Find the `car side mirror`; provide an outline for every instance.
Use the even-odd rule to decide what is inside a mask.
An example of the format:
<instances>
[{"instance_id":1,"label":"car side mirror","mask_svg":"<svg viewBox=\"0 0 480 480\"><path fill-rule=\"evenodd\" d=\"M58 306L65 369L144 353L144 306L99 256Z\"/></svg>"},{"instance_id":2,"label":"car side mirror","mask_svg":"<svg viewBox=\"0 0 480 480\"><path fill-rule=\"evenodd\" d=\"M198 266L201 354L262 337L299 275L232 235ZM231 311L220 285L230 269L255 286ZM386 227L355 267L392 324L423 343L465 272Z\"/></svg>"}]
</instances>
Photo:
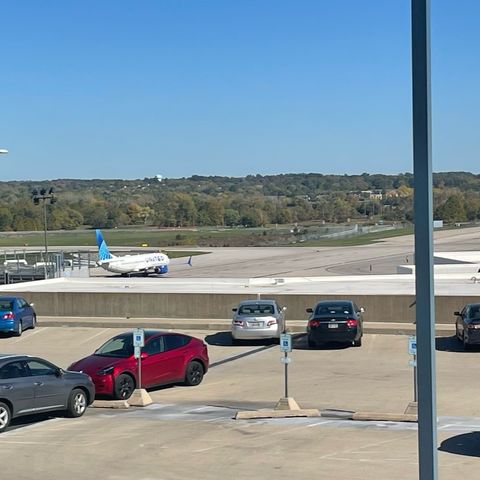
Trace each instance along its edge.
<instances>
[{"instance_id":1,"label":"car side mirror","mask_svg":"<svg viewBox=\"0 0 480 480\"><path fill-rule=\"evenodd\" d=\"M232 308L232 311L235 312L239 309L236 308Z\"/></svg>"},{"instance_id":2,"label":"car side mirror","mask_svg":"<svg viewBox=\"0 0 480 480\"><path fill-rule=\"evenodd\" d=\"M62 376L63 372L61 368L57 368L55 371L55 376L59 378L60 377Z\"/></svg>"},{"instance_id":3,"label":"car side mirror","mask_svg":"<svg viewBox=\"0 0 480 480\"><path fill-rule=\"evenodd\" d=\"M32 302L33 303L29 303L30 308L31 307L34 307L35 304Z\"/></svg>"},{"instance_id":4,"label":"car side mirror","mask_svg":"<svg viewBox=\"0 0 480 480\"><path fill-rule=\"evenodd\" d=\"M360 313L364 313L365 312L365 308L364 307L360 307Z\"/></svg>"},{"instance_id":5,"label":"car side mirror","mask_svg":"<svg viewBox=\"0 0 480 480\"><path fill-rule=\"evenodd\" d=\"M149 357L148 353L144 352L142 352L140 356L140 357L142 360L147 358Z\"/></svg>"},{"instance_id":6,"label":"car side mirror","mask_svg":"<svg viewBox=\"0 0 480 480\"><path fill-rule=\"evenodd\" d=\"M313 309L311 308L307 308L306 311L308 313L313 313Z\"/></svg>"},{"instance_id":7,"label":"car side mirror","mask_svg":"<svg viewBox=\"0 0 480 480\"><path fill-rule=\"evenodd\" d=\"M282 308L282 311L286 311L287 309L286 305L285 307L284 305Z\"/></svg>"},{"instance_id":8,"label":"car side mirror","mask_svg":"<svg viewBox=\"0 0 480 480\"><path fill-rule=\"evenodd\" d=\"M455 316L460 316L460 312L456 311L454 313Z\"/></svg>"}]
</instances>

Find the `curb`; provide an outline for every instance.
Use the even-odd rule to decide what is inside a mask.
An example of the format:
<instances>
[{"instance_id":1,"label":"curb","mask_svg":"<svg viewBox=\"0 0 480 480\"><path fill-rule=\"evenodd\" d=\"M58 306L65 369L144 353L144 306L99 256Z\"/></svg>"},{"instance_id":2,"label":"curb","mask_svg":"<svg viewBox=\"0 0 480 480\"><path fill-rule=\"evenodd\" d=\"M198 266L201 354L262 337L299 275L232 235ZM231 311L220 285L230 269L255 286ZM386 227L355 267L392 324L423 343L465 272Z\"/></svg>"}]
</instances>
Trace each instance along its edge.
<instances>
[{"instance_id":1,"label":"curb","mask_svg":"<svg viewBox=\"0 0 480 480\"><path fill-rule=\"evenodd\" d=\"M47 317L39 319L38 326L51 327L80 327L103 328L146 328L173 330L196 330L221 331L230 331L230 320L211 320L207 319L193 320L179 319L121 318L112 318L108 317L91 319L83 317ZM410 335L415 335L415 326L408 323L399 323L391 324L379 322L366 322L364 325L364 333L369 334ZM449 325L437 324L435 330L437 336L450 336L454 334L454 325ZM294 334L301 334L306 332L306 321L296 321L296 325L291 322L288 326L288 331Z\"/></svg>"}]
</instances>

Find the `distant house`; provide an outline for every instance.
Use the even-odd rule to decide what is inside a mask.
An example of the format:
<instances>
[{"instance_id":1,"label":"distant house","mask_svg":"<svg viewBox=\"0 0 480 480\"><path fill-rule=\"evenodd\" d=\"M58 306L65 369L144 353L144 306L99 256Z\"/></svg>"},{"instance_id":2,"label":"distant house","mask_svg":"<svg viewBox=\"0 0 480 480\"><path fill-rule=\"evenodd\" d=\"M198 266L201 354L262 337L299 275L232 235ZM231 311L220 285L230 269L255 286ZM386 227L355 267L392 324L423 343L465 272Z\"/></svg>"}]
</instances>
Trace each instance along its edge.
<instances>
[{"instance_id":1,"label":"distant house","mask_svg":"<svg viewBox=\"0 0 480 480\"><path fill-rule=\"evenodd\" d=\"M376 200L381 200L383 199L383 195L381 191L379 190L365 190L367 191L362 191L361 190L360 195L363 199Z\"/></svg>"}]
</instances>

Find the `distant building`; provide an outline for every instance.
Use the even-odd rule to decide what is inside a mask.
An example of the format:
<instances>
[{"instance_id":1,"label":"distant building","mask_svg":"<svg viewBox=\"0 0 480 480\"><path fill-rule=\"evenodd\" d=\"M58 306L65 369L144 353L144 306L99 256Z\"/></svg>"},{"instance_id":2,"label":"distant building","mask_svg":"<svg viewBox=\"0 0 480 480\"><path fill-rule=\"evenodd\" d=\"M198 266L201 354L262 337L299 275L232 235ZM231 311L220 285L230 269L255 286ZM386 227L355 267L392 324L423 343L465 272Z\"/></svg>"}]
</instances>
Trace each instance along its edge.
<instances>
[{"instance_id":1,"label":"distant building","mask_svg":"<svg viewBox=\"0 0 480 480\"><path fill-rule=\"evenodd\" d=\"M383 196L382 192L377 190L373 191L374 190L368 190L366 191L361 191L360 194L363 199L376 200L382 200Z\"/></svg>"}]
</instances>

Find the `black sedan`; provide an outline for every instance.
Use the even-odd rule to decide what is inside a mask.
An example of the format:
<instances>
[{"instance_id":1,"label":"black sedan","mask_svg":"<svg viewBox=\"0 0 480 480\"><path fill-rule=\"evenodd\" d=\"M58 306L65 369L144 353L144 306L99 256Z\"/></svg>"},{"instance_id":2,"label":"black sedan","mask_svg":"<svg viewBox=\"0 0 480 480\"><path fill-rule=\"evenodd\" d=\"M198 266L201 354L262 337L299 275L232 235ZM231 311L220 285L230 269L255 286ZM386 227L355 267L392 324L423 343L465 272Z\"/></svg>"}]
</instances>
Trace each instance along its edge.
<instances>
[{"instance_id":1,"label":"black sedan","mask_svg":"<svg viewBox=\"0 0 480 480\"><path fill-rule=\"evenodd\" d=\"M362 314L365 310L357 306L353 301L347 300L334 300L330 301L322 301L317 304L314 309L309 308L305 311L310 314L307 327L307 337L308 347L312 348L324 343L335 342L349 343L356 347L360 347L362 343L363 329L363 323Z\"/></svg>"},{"instance_id":2,"label":"black sedan","mask_svg":"<svg viewBox=\"0 0 480 480\"><path fill-rule=\"evenodd\" d=\"M91 378L84 373L66 371L40 358L23 355L0 355L0 434L7 428L12 418L52 411L64 411L69 417L79 417L83 415L88 405L94 401L95 391Z\"/></svg>"},{"instance_id":3,"label":"black sedan","mask_svg":"<svg viewBox=\"0 0 480 480\"><path fill-rule=\"evenodd\" d=\"M456 336L459 341L463 343L464 349L467 350L474 345L480 345L480 303L473 304L466 304L460 312L457 311L453 313L456 317Z\"/></svg>"}]
</instances>

